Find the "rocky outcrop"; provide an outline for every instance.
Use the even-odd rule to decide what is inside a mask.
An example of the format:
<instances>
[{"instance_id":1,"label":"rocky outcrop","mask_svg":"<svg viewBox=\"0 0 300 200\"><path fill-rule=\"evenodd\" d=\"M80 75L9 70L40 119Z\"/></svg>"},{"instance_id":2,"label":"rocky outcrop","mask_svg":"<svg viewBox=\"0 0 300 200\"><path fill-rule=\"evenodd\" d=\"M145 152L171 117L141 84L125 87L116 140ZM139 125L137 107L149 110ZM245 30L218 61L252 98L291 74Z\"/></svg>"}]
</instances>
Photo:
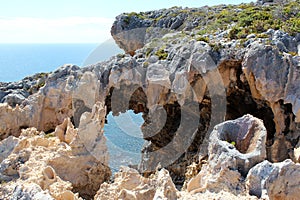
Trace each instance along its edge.
<instances>
[{"instance_id":1,"label":"rocky outcrop","mask_svg":"<svg viewBox=\"0 0 300 200\"><path fill-rule=\"evenodd\" d=\"M39 88L43 87L48 76L48 74L44 73L38 73L33 76L27 77L22 80L17 82L7 83L1 83L0 81L0 103L7 103L14 108L17 104L21 105L21 104L28 96L38 92Z\"/></svg>"},{"instance_id":2,"label":"rocky outcrop","mask_svg":"<svg viewBox=\"0 0 300 200\"><path fill-rule=\"evenodd\" d=\"M300 169L300 165L293 163L290 159L280 163L272 163L265 161L257 165L250 170L246 180L246 184L247 188L250 194L254 195L260 198L266 198L271 200L288 199L292 200L293 199L298 199L299 191L299 183Z\"/></svg>"},{"instance_id":3,"label":"rocky outcrop","mask_svg":"<svg viewBox=\"0 0 300 200\"><path fill-rule=\"evenodd\" d=\"M111 111L115 114L131 109L137 112L143 112L145 121L142 130L146 142L142 151L142 160L138 169L146 174L156 170L157 166L166 167L176 184L183 184L187 166L198 160L198 154L205 156L208 152L207 148L209 135L215 125L226 120L235 119L249 113L263 120L267 130L267 155L269 160L280 161L289 158L296 160L293 152L299 139L297 135L298 129L296 119L296 104L285 104L282 100L282 92L290 91L290 98L297 99L297 86L292 84L297 83L297 57L292 57L288 54L282 53L276 46L264 45L267 41L271 43L286 35L273 32L270 38L250 38L248 47L238 46L239 41L220 41L221 45L218 50L213 45L203 41L198 41L192 35L168 34L163 37L161 41L153 41L141 49L136 51L136 55L132 57L127 55L114 57L109 61L92 65L82 69L75 66L67 65L50 74L43 87L36 93L30 96L19 106L13 108L5 103L0 106L1 119L0 124L1 139L11 135L18 136L23 128L30 127L36 127L39 131L50 132L55 130L58 125L64 124L57 128L56 134L63 141L70 144L74 128L80 128L80 119L93 119L93 115L84 115L93 111L93 106L98 102L108 107L106 113ZM276 77L274 71L282 64L282 69L288 74L289 78L281 74ZM102 114L96 121L103 123L106 114ZM286 82L290 82L289 89L280 89ZM266 55L264 60L259 60L258 54ZM211 41L219 41L219 35ZM256 63L264 63L265 67L261 67ZM275 67L270 72L268 65ZM289 35L287 41L293 41ZM86 120L83 125L90 124ZM165 59L159 53L166 55ZM267 56L268 52L274 56ZM262 74L267 74L265 79Z\"/></svg>"},{"instance_id":4,"label":"rocky outcrop","mask_svg":"<svg viewBox=\"0 0 300 200\"><path fill-rule=\"evenodd\" d=\"M299 136L290 133L293 131L298 131L296 125L298 122L298 101L299 103L298 87L294 84L298 84L298 70L299 60L297 57L293 57L289 54L283 53L276 47L262 45L257 43L253 43L246 54L243 63L243 70L247 79L248 80L252 95L255 99L266 100L269 104L274 114L274 120L276 131L272 148L277 150L280 146L281 151L274 151L269 155L269 159L273 161L281 161L287 158L288 151L292 150L292 142ZM296 48L296 43L291 42L287 44L287 46L293 46L289 48ZM276 41L279 30L274 35ZM287 108L290 103L292 109ZM285 137L282 135L284 134L288 135Z\"/></svg>"},{"instance_id":5,"label":"rocky outcrop","mask_svg":"<svg viewBox=\"0 0 300 200\"><path fill-rule=\"evenodd\" d=\"M198 174L187 183L187 190L190 192L199 192L207 190L219 192L222 191L227 191L236 194L240 194L244 192L242 181L243 177L245 177L250 169L255 165L263 161L266 157L266 150L265 146L266 136L266 130L261 120L257 119L250 115L248 115L233 121L228 121L216 126L210 136L210 140L208 150L208 157L207 164L202 166L200 173Z\"/></svg>"},{"instance_id":6,"label":"rocky outcrop","mask_svg":"<svg viewBox=\"0 0 300 200\"><path fill-rule=\"evenodd\" d=\"M108 165L108 157L105 140L102 130L104 123L97 120L105 118L99 113L106 113L103 105L97 104L90 115L93 117L83 118L80 128L76 130L67 118L64 123L57 128L55 132L47 136L33 128L29 129L23 130L19 139L11 136L0 143L0 149L6 149L1 155L0 174L0 181L4 183L0 193L0 197L3 198L11 195L17 198L26 197L36 198L36 195L42 195L45 190L49 191L48 198L52 197L56 199L78 199L78 196L73 193L79 193L81 197L92 198L99 188L101 183L108 180L111 174ZM97 146L93 149L86 150L86 143L97 143ZM28 187L32 183L34 187ZM54 137L55 133L58 137ZM90 134L90 137L85 137Z\"/></svg>"},{"instance_id":7,"label":"rocky outcrop","mask_svg":"<svg viewBox=\"0 0 300 200\"><path fill-rule=\"evenodd\" d=\"M56 71L49 76L46 82L44 87L40 88L40 90L32 95L22 102L22 104L15 107L11 107L11 105L3 104L0 105L0 110L2 118L0 125L0 138L4 138L10 135L19 136L21 129L31 127L35 127L39 130L45 131L46 132L54 130L56 126L63 122L64 119L72 116L72 93L70 85L75 84L71 82L74 81L74 75L79 67L75 66L66 65Z\"/></svg>"},{"instance_id":8,"label":"rocky outcrop","mask_svg":"<svg viewBox=\"0 0 300 200\"><path fill-rule=\"evenodd\" d=\"M148 199L164 199L168 200L170 199L174 200L176 199L180 200L199 199L222 199L229 200L231 199L235 200L242 199L249 199L253 200L258 199L254 196L251 196L247 194L238 195L238 196L226 191L214 192L207 191L200 193L189 193L185 191L178 191L175 186L167 170L163 169L160 170L148 178L142 177L136 170L124 167L115 175L114 183L108 184L106 183L102 184L100 189L94 199L96 200L107 199L118 199L131 200L135 199L139 200Z\"/></svg>"},{"instance_id":9,"label":"rocky outcrop","mask_svg":"<svg viewBox=\"0 0 300 200\"><path fill-rule=\"evenodd\" d=\"M75 192L83 197L92 198L101 186L96 198L145 198L202 198L206 193L209 197L215 191L220 195L227 195L231 200L247 194L247 188L258 196L257 188L245 187L245 179L248 173L265 159L274 162L280 162L289 159L299 163L300 130L299 125L299 55L300 35L271 29L249 34L243 33L237 23L219 27L227 19L228 13L253 12L252 5L231 6L207 7L191 9L176 8L140 13L123 14L117 17L111 31L116 43L131 55L118 55L107 61L82 68L72 65L66 65L51 73L41 76L29 77L17 83L0 83L0 153L0 179L9 182L2 188L9 194L33 197L41 191L48 190L44 195L59 198L72 198ZM102 130L107 113L112 111L115 116L130 109L137 113L143 113L144 122L142 130L145 141L138 170L124 168L116 177L114 184L102 183L108 180L110 175L105 137ZM248 178L256 186L265 180ZM177 191L174 185L180 188L186 180L186 191ZM206 33L216 25L219 30L212 34ZM271 9L262 7L255 10L266 12Z\"/></svg>"},{"instance_id":10,"label":"rocky outcrop","mask_svg":"<svg viewBox=\"0 0 300 200\"><path fill-rule=\"evenodd\" d=\"M160 170L154 175L150 178L145 178L140 175L136 170L125 167L123 167L119 172L115 174L115 178L114 183L110 184L105 183L101 185L100 189L95 197L95 200L107 199L111 200L116 199L139 199L143 200L150 199L177 199L177 190L168 172L164 169Z\"/></svg>"}]
</instances>

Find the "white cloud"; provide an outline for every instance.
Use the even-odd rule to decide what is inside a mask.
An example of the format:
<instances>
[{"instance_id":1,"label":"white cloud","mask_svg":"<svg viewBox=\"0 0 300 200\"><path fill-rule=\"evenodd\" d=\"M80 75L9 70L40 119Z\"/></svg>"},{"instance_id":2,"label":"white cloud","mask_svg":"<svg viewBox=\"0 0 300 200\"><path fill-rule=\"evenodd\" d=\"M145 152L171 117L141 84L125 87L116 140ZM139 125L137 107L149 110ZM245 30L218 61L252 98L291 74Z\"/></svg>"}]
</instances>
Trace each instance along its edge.
<instances>
[{"instance_id":1,"label":"white cloud","mask_svg":"<svg viewBox=\"0 0 300 200\"><path fill-rule=\"evenodd\" d=\"M40 18L0 18L0 43L97 43L101 42L110 38L110 28L112 24L114 19L109 18L93 17L67 17L63 18L56 18L52 19Z\"/></svg>"}]
</instances>

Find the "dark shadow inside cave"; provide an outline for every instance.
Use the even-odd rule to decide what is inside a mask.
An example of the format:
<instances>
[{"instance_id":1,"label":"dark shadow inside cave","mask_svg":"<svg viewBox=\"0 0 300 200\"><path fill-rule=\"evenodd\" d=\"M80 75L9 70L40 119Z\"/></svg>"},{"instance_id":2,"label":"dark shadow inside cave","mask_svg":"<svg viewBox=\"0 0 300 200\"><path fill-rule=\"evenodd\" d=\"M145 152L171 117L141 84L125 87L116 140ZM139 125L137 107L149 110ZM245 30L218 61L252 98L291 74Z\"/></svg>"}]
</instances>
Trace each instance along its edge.
<instances>
[{"instance_id":1,"label":"dark shadow inside cave","mask_svg":"<svg viewBox=\"0 0 300 200\"><path fill-rule=\"evenodd\" d=\"M129 110L132 110L135 114L139 113L145 121L141 128L143 136L146 142L142 149L142 153L155 151L169 144L173 139L176 132L180 126L180 122L182 115L182 109L177 101L173 101L173 103L166 103L163 107L167 115L165 123L159 132L153 136L150 124L155 124L155 119L151 119L147 105L147 97L142 88L136 85L130 85L122 84L117 88L110 88L110 94L106 97L107 115L112 111L112 115L119 115L119 113L124 113ZM228 88L226 88L227 102L227 107L225 120L231 120L239 118L246 114L250 114L260 119L262 119L267 130L267 146L272 146L275 132L274 115L269 105L264 101L253 99L248 82L240 80L243 75L241 62L236 62L234 63L226 63L220 66L220 70L226 70L234 68L236 71L236 81L232 82ZM174 182L178 186L183 185L185 178L186 167L194 162L198 162L199 157L198 155L200 147L207 133L212 121L215 121L211 117L212 101L208 90L204 96L202 101L199 105L200 116L198 128L188 149L175 161L169 166L167 168ZM201 77L201 75L197 74L196 75ZM143 174L146 176L149 174Z\"/></svg>"}]
</instances>

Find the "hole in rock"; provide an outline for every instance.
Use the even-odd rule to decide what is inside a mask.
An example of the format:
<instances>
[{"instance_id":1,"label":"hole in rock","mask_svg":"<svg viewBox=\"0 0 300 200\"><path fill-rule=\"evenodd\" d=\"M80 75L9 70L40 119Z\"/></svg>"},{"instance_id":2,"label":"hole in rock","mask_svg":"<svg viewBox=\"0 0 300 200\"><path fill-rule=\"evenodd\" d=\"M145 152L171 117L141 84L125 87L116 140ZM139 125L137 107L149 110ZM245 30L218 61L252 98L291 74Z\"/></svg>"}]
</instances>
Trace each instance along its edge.
<instances>
[{"instance_id":1,"label":"hole in rock","mask_svg":"<svg viewBox=\"0 0 300 200\"><path fill-rule=\"evenodd\" d=\"M141 150L144 143L143 135L141 131L141 126L144 122L142 115L142 113L135 114L133 110L129 110L124 113L120 113L118 116L113 116L111 111L106 117L107 121L104 127L104 133L107 139L107 145L110 157L109 162L109 166L113 173L117 172L121 166L129 166L133 167L137 166L140 162L141 156Z\"/></svg>"},{"instance_id":2,"label":"hole in rock","mask_svg":"<svg viewBox=\"0 0 300 200\"><path fill-rule=\"evenodd\" d=\"M227 107L226 120L233 120L241 117L246 114L250 114L262 120L267 130L267 143L266 141L267 146L271 146L273 143L274 135L276 131L275 129L274 116L273 112L269 105L266 101L256 99L252 96L249 84L247 81L242 81L240 78L244 76L242 69L241 63L238 63L236 67L236 83L233 84L231 88L227 89ZM237 142L233 140L229 142Z\"/></svg>"},{"instance_id":3,"label":"hole in rock","mask_svg":"<svg viewBox=\"0 0 300 200\"><path fill-rule=\"evenodd\" d=\"M259 138L255 135L255 127L253 126L241 126L237 124L232 123L228 123L224 125L222 132L220 134L220 139L224 141L226 141L235 145L236 149L240 152L244 154L252 152L255 148L256 143ZM247 128L251 127L250 128L250 129Z\"/></svg>"},{"instance_id":4,"label":"hole in rock","mask_svg":"<svg viewBox=\"0 0 300 200\"><path fill-rule=\"evenodd\" d=\"M19 130L20 128L20 130L29 128L29 126L20 126Z\"/></svg>"},{"instance_id":5,"label":"hole in rock","mask_svg":"<svg viewBox=\"0 0 300 200\"><path fill-rule=\"evenodd\" d=\"M54 132L56 130L54 129L50 129L46 131L45 130L45 134L49 134Z\"/></svg>"},{"instance_id":6,"label":"hole in rock","mask_svg":"<svg viewBox=\"0 0 300 200\"><path fill-rule=\"evenodd\" d=\"M50 180L53 180L55 177L55 173L51 167L48 167L44 169L44 173L46 177Z\"/></svg>"}]
</instances>

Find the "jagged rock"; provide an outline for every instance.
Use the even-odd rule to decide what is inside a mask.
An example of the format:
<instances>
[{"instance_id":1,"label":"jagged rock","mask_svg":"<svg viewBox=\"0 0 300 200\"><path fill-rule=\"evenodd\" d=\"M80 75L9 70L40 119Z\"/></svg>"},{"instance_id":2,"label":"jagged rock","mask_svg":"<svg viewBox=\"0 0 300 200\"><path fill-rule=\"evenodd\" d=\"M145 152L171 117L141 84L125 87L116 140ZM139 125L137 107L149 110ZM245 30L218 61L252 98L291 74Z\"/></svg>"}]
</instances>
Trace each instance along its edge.
<instances>
[{"instance_id":1,"label":"jagged rock","mask_svg":"<svg viewBox=\"0 0 300 200\"><path fill-rule=\"evenodd\" d=\"M283 133L288 129L292 129L297 132L296 124L299 120L299 88L294 84L298 84L298 69L299 61L294 57L288 54L282 53L277 48L270 46L266 46L255 42L251 46L249 50L246 54L243 63L243 69L251 90L252 96L256 99L264 100L268 101L274 114L274 120L276 132L271 149L269 159L273 161L280 162L289 157L288 153L292 147L292 142L297 136L292 134L283 137ZM287 107L283 103L292 105L292 113L288 114L286 113ZM288 118L293 117L295 114L295 120L287 123Z\"/></svg>"},{"instance_id":2,"label":"jagged rock","mask_svg":"<svg viewBox=\"0 0 300 200\"><path fill-rule=\"evenodd\" d=\"M7 104L0 104L0 112L1 116L0 125L0 139L3 139L11 135L14 136L19 136L22 128L25 127L30 127L28 126L29 124L30 118L27 113L27 109L23 109L18 106L14 108L13 108Z\"/></svg>"},{"instance_id":3,"label":"jagged rock","mask_svg":"<svg viewBox=\"0 0 300 200\"><path fill-rule=\"evenodd\" d=\"M108 167L108 160L106 151L102 151L102 157L98 157L98 160L87 151L84 146L78 135L73 135L74 138L69 140L70 146L66 143L64 143L54 136L50 137L45 137L40 132L37 136L37 129L25 129L22 133L19 139L13 139L12 136L2 141L1 146L5 144L11 144L13 150L9 149L10 154L6 153L4 158L0 165L0 181L4 181L15 185L24 185L33 183L39 185L43 191L48 190L50 195L56 199L62 199L71 197L78 198L71 191L79 192L82 197L92 197L94 193L98 190L101 183L109 179L110 175L110 171ZM13 187L4 185L3 189L11 192ZM73 129L73 133L77 133L77 129ZM103 123L98 126L103 128ZM107 160L99 160L104 157ZM106 150L106 146L102 149ZM98 144L105 144L105 142Z\"/></svg>"},{"instance_id":4,"label":"jagged rock","mask_svg":"<svg viewBox=\"0 0 300 200\"><path fill-rule=\"evenodd\" d=\"M142 177L136 170L126 167L122 167L120 171L115 174L115 178L113 183L103 183L94 199L96 200L109 199L126 199L130 200L134 199L138 200L149 199L153 199L157 200L160 199L167 200L171 199L174 200L176 199L181 200L214 199L236 200L241 199L249 199L253 200L258 199L254 196L251 196L247 194L235 195L230 192L223 191L217 192L212 192L206 191L202 193L189 193L185 191L178 191L175 186L167 170L163 169L159 171L147 178Z\"/></svg>"},{"instance_id":5,"label":"jagged rock","mask_svg":"<svg viewBox=\"0 0 300 200\"><path fill-rule=\"evenodd\" d=\"M13 200L26 200L37 199L54 200L54 199L49 193L44 191L36 184L31 184L29 185L24 187L19 185L16 186L10 199Z\"/></svg>"},{"instance_id":6,"label":"jagged rock","mask_svg":"<svg viewBox=\"0 0 300 200\"><path fill-rule=\"evenodd\" d=\"M73 125L70 119L71 118L66 118L63 123L60 125L56 127L54 134L55 135L63 142L65 142L69 144L74 140L77 134L77 130L75 130Z\"/></svg>"},{"instance_id":7,"label":"jagged rock","mask_svg":"<svg viewBox=\"0 0 300 200\"><path fill-rule=\"evenodd\" d=\"M146 43L151 41L153 38L157 38L161 37L166 34L178 29L182 26L187 18L187 15L183 13L180 13L181 8L176 8L171 11L169 10L162 10L146 13L147 17L143 18L140 18L137 13L124 14L117 16L115 21L111 29L111 34L118 45L127 53L133 56L135 53L135 51L143 47ZM157 21L154 17L161 18ZM149 31L146 29L150 27Z\"/></svg>"},{"instance_id":8,"label":"jagged rock","mask_svg":"<svg viewBox=\"0 0 300 200\"><path fill-rule=\"evenodd\" d=\"M290 160L285 161L280 163L272 163L265 161L255 166L250 170L246 180L246 185L250 195L254 195L260 198L264 198L272 200L287 199L285 200L299 199L299 187L300 165L294 163Z\"/></svg>"},{"instance_id":9,"label":"jagged rock","mask_svg":"<svg viewBox=\"0 0 300 200\"><path fill-rule=\"evenodd\" d=\"M187 191L200 192L207 190L219 192L223 190L237 194L243 193L244 189L241 181L252 167L266 158L266 151L265 147L266 135L266 130L262 121L250 115L246 115L243 117L232 121L228 121L216 126L210 136L210 140L208 150L209 157L208 158L208 164L202 166L202 168L198 175L191 179L187 184Z\"/></svg>"},{"instance_id":10,"label":"jagged rock","mask_svg":"<svg viewBox=\"0 0 300 200\"><path fill-rule=\"evenodd\" d=\"M14 149L19 143L19 139L12 136L9 137L5 140L0 141L0 163L9 156Z\"/></svg>"},{"instance_id":11,"label":"jagged rock","mask_svg":"<svg viewBox=\"0 0 300 200\"><path fill-rule=\"evenodd\" d=\"M64 152L64 148L59 148L57 141L53 140L49 140L40 136L36 136L31 138L22 138L11 153L1 162L0 167L0 180L6 182L10 180L15 180L11 183L14 185L20 185L25 186L29 184L38 184L41 189L38 190L49 190L49 194L55 198L59 196L63 191L72 189L71 182L63 181L60 177L56 176L56 173L52 167L48 166L48 161L51 157L51 151L59 150ZM23 187L13 192L17 195L27 195L27 193L22 194ZM9 192L9 187L4 186L4 190L6 187ZM32 131L29 128L28 132Z\"/></svg>"},{"instance_id":12,"label":"jagged rock","mask_svg":"<svg viewBox=\"0 0 300 200\"><path fill-rule=\"evenodd\" d=\"M16 94L12 93L7 95L3 98L3 102L6 103L11 106L14 107L18 104L19 105L21 105L24 100L25 100L25 96L22 95L23 94L18 94L18 93ZM29 95L26 96L27 98Z\"/></svg>"},{"instance_id":13,"label":"jagged rock","mask_svg":"<svg viewBox=\"0 0 300 200\"><path fill-rule=\"evenodd\" d=\"M276 30L273 35L273 36L272 40L274 44L278 47L280 51L288 53L291 52L297 52L297 43L296 38L291 36L284 32L280 30Z\"/></svg>"},{"instance_id":14,"label":"jagged rock","mask_svg":"<svg viewBox=\"0 0 300 200\"><path fill-rule=\"evenodd\" d=\"M142 151L142 159L138 169L148 175L160 166L168 169L175 184L180 185L185 181L186 167L208 153L208 140L213 127L224 120L232 120L249 113L263 120L267 130L267 159L277 162L290 157L297 161L298 153L300 112L299 95L299 56L295 56L300 39L299 34L294 37L281 31L269 30L262 34L253 35L245 40L229 40L230 30L219 30L214 34L205 34L200 37L202 29L191 30L196 27L201 27L215 20L206 19L212 14L220 14L227 9L226 5L218 7L205 7L197 9L175 8L143 13L134 13L119 15L112 29L112 34L118 44L133 56L119 55L107 61L82 68L72 65L66 65L50 74L45 78L36 78L28 77L26 80L14 83L0 83L0 98L13 94L22 94L26 99L19 105L0 104L0 140L13 135L39 149L49 148L54 142L39 135L39 130L49 133L56 129L55 133L59 138L58 144L66 148L57 153L46 151L52 156L49 162L58 177L71 182L75 191L87 196L92 195L97 190L100 183L109 177L105 140L102 129L106 114L112 111L115 116L132 108L136 113L142 112L145 122L142 127L143 135L146 142ZM225 164L210 157L212 164L205 165L202 171L216 170L215 179L225 180L243 190L243 186L240 181L252 165L260 161L264 155L261 149L256 149L259 155L248 158L244 153L246 145L235 144L237 148L218 139L219 144L226 143L227 145L219 147L237 156L232 159L218 151ZM5 151L1 168L1 180L17 180L19 175L19 164L30 162L32 151L24 142L15 146L21 150L26 145L26 151L16 155L17 150ZM136 194L129 190L123 190L122 195L132 199ZM63 164L73 169L74 161L79 166L72 172L63 169ZM226 168L222 172L216 171L218 165ZM226 190L234 190L234 186L229 186L223 185ZM203 187L214 187L213 183L208 182ZM101 179L95 176L103 172L105 174ZM23 95L20 91L27 91L31 96ZM240 13L242 8L237 8L233 10ZM196 188L202 188L196 180ZM28 131L29 126L37 129ZM218 145L211 142L211 148ZM47 163L38 172L47 167ZM234 27L230 23L228 28ZM74 173L79 173L75 178ZM95 184L87 186L91 182Z\"/></svg>"},{"instance_id":15,"label":"jagged rock","mask_svg":"<svg viewBox=\"0 0 300 200\"><path fill-rule=\"evenodd\" d=\"M285 89L286 84L288 81L289 68L290 68L292 64L291 59L287 54L280 55L279 50L270 46L265 46L261 44L257 43L253 43L250 48L245 57L243 64L243 70L249 83L251 90L253 96L258 99L264 99L270 102L277 102L281 99L284 99ZM280 71L282 73L277 73Z\"/></svg>"},{"instance_id":16,"label":"jagged rock","mask_svg":"<svg viewBox=\"0 0 300 200\"><path fill-rule=\"evenodd\" d=\"M3 103L7 103L13 107L15 107L17 103L18 104L21 105L21 104L25 98L26 98L31 94L37 93L39 89L43 86L48 75L49 74L43 73L38 73L32 76L28 77L27 77L22 80L17 82L7 83L1 83L0 86L0 102Z\"/></svg>"},{"instance_id":17,"label":"jagged rock","mask_svg":"<svg viewBox=\"0 0 300 200\"><path fill-rule=\"evenodd\" d=\"M106 199L110 200L117 199L136 199L140 200L157 199L177 199L177 190L167 170L163 169L159 171L154 175L148 178L142 177L136 170L126 167L122 167L119 172L115 174L114 183L110 184L104 183L101 185L100 189L94 199L97 200Z\"/></svg>"},{"instance_id":18,"label":"jagged rock","mask_svg":"<svg viewBox=\"0 0 300 200\"><path fill-rule=\"evenodd\" d=\"M81 119L79 129L75 129L68 119L67 127L59 130L65 130L65 134L60 134L64 141L68 142L72 150L72 157L68 160L62 155L50 160L49 163L54 169L58 171L59 176L65 180L69 180L72 184L74 190L79 192L82 197L91 197L99 188L100 184L109 179L111 173L107 163L109 159L106 144L106 140L103 134L104 119L106 111L100 103L94 105L93 109L91 113L84 113ZM76 162L76 169L69 171L68 169L73 167Z\"/></svg>"},{"instance_id":19,"label":"jagged rock","mask_svg":"<svg viewBox=\"0 0 300 200\"><path fill-rule=\"evenodd\" d=\"M74 112L73 116L75 126L78 127L79 125L81 115L85 112L91 112L91 110L97 99L99 95L99 90L100 84L98 80L97 79L95 74L91 72L85 72L82 76L77 84L76 88L74 88L74 91L72 96L73 100L73 108Z\"/></svg>"},{"instance_id":20,"label":"jagged rock","mask_svg":"<svg viewBox=\"0 0 300 200\"><path fill-rule=\"evenodd\" d=\"M115 21L111 29L111 33L114 39L119 46L121 48L125 50L125 52L134 55L136 50L143 47L145 43L146 27L148 27L151 25L151 21L147 20L142 20L137 17L138 16L132 15L120 15L118 16L117 16Z\"/></svg>"},{"instance_id":21,"label":"jagged rock","mask_svg":"<svg viewBox=\"0 0 300 200\"><path fill-rule=\"evenodd\" d=\"M291 103L293 106L293 110L296 117L296 122L298 122L298 110L299 94L298 88L294 85L298 83L298 68L299 62L288 54L282 54L275 48L271 46L265 46L261 44L257 43L253 43L248 51L245 56L243 63L243 70L249 83L251 90L253 96L258 99L264 99L273 104L283 99L285 103ZM277 129L278 133L285 129L283 127ZM276 120L282 123L281 120ZM279 124L279 126L283 124Z\"/></svg>"},{"instance_id":22,"label":"jagged rock","mask_svg":"<svg viewBox=\"0 0 300 200\"><path fill-rule=\"evenodd\" d=\"M230 192L222 191L217 193L215 192L206 191L202 193L198 193L194 194L183 191L181 192L179 197L178 200L197 200L201 199L216 200L214 199L221 200L238 200L242 199L253 200L257 200L258 198L254 196L247 195L235 195Z\"/></svg>"},{"instance_id":23,"label":"jagged rock","mask_svg":"<svg viewBox=\"0 0 300 200\"><path fill-rule=\"evenodd\" d=\"M66 65L52 73L46 81L45 86L40 89L38 93L33 94L23 101L22 105L13 108L5 104L0 104L1 121L0 122L0 138L2 139L7 137L8 135L19 136L22 128L35 127L39 130L45 131L45 132L53 130L67 118L72 116L72 89L75 83L74 77L79 76L74 70L79 69L71 65Z\"/></svg>"}]
</instances>

